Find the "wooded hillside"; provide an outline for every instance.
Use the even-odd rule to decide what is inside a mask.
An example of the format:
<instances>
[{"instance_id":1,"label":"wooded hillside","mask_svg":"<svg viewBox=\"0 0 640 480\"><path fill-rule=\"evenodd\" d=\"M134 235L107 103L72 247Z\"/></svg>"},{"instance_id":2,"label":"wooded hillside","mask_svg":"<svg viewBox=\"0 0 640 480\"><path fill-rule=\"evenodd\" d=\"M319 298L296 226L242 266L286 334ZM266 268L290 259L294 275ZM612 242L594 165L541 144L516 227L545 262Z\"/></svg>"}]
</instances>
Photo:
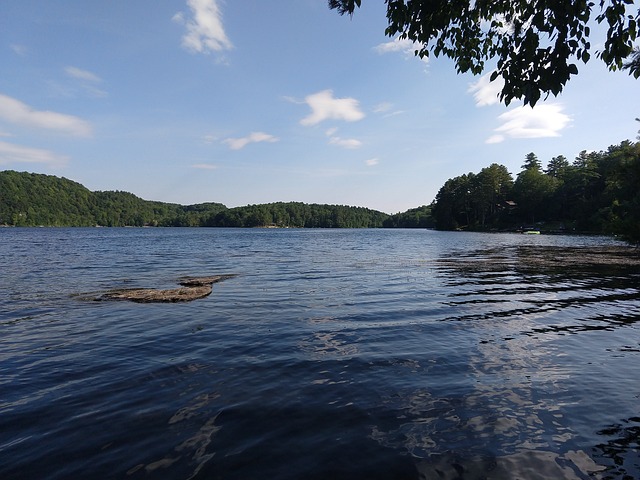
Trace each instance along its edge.
<instances>
[{"instance_id":1,"label":"wooded hillside","mask_svg":"<svg viewBox=\"0 0 640 480\"><path fill-rule=\"evenodd\" d=\"M384 221L390 216L381 212L360 207L333 205L305 204L300 202L276 203L229 208L219 203L205 203L187 206L144 200L128 192L116 191L92 192L82 185L67 179L48 175L3 170L0 174L0 225L21 226L196 226L223 227L282 227L369 228L382 227Z\"/></svg>"}]
</instances>

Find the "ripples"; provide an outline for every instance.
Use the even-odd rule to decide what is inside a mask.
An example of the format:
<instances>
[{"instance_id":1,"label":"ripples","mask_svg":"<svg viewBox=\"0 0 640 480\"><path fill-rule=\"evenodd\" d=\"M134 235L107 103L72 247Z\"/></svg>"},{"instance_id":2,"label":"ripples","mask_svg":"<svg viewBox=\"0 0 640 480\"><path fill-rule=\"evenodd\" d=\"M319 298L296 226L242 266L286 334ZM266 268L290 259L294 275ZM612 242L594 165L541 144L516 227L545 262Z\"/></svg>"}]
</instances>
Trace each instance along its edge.
<instances>
[{"instance_id":1,"label":"ripples","mask_svg":"<svg viewBox=\"0 0 640 480\"><path fill-rule=\"evenodd\" d=\"M2 478L265 478L417 478L619 478L640 476L637 454L640 348L640 270L631 251L604 239L530 238L512 235L445 234L423 231L330 231L190 229L11 229L19 248L0 242L0 251L12 269L12 281L1 280L9 296L0 300L0 472ZM213 272L240 274L234 281L220 284L208 298L183 305L109 304L79 301L71 294L123 286L156 286L182 276Z\"/></svg>"}]
</instances>

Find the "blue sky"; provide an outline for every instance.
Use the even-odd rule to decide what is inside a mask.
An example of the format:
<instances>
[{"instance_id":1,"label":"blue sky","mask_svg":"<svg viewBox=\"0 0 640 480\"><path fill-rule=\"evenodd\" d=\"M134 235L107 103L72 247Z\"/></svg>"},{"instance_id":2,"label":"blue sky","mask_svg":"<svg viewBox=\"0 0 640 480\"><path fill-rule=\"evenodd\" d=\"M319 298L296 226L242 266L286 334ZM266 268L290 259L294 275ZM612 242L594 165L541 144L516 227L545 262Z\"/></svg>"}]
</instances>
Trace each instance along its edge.
<instances>
[{"instance_id":1,"label":"blue sky","mask_svg":"<svg viewBox=\"0 0 640 480\"><path fill-rule=\"evenodd\" d=\"M545 166L552 156L564 155L571 160L582 150L602 150L625 139L634 140L640 125L633 120L640 115L640 82L623 72L611 72L595 57L570 81L562 94L540 103L533 109L516 102L507 107L497 102L494 86L481 77L457 75L449 59L423 61L412 56L412 46L385 36L385 2L367 0L351 19L328 9L326 0L190 0L88 1L4 0L0 6L0 168L64 176L94 190L126 190L146 199L188 204L211 201L233 206L280 201L356 205L393 213L430 203L445 180L498 162L517 175L527 153L535 152ZM598 49L598 36L591 43Z\"/></svg>"}]
</instances>

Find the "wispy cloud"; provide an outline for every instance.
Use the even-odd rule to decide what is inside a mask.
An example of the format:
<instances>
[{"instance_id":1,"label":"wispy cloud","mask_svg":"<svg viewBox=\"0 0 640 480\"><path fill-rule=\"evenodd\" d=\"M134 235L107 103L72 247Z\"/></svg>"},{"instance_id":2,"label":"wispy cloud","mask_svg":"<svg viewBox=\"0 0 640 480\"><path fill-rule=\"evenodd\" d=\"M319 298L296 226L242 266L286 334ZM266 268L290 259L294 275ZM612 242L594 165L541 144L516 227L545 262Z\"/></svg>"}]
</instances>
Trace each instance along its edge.
<instances>
[{"instance_id":1,"label":"wispy cloud","mask_svg":"<svg viewBox=\"0 0 640 480\"><path fill-rule=\"evenodd\" d=\"M338 128L336 127L332 127L327 129L325 133L329 139L328 144L334 145L349 149L354 149L358 148L362 146L362 142L356 139L345 139L341 137L336 135Z\"/></svg>"},{"instance_id":2,"label":"wispy cloud","mask_svg":"<svg viewBox=\"0 0 640 480\"><path fill-rule=\"evenodd\" d=\"M346 139L336 136L332 136L329 140L329 144L336 145L345 148L350 149L354 149L358 148L362 146L362 142L356 139Z\"/></svg>"},{"instance_id":3,"label":"wispy cloud","mask_svg":"<svg viewBox=\"0 0 640 480\"><path fill-rule=\"evenodd\" d=\"M35 128L58 131L59 132L76 136L87 137L92 134L92 129L90 124L86 121L78 117L50 111L37 111L16 99L0 94L0 118L14 124Z\"/></svg>"},{"instance_id":4,"label":"wispy cloud","mask_svg":"<svg viewBox=\"0 0 640 480\"><path fill-rule=\"evenodd\" d=\"M67 75L80 83L81 88L87 93L96 97L107 97L107 92L101 89L96 86L102 83L102 79L97 75L89 71L72 66L67 66L64 70Z\"/></svg>"},{"instance_id":5,"label":"wispy cloud","mask_svg":"<svg viewBox=\"0 0 640 480\"><path fill-rule=\"evenodd\" d=\"M501 126L495 129L497 133L486 140L486 143L499 143L509 138L535 138L556 137L560 136L560 132L571 122L571 118L563 112L563 107L558 104L552 104L548 105L538 105L534 108L526 107L516 107L500 115L498 119L502 122Z\"/></svg>"},{"instance_id":6,"label":"wispy cloud","mask_svg":"<svg viewBox=\"0 0 640 480\"><path fill-rule=\"evenodd\" d=\"M332 90L327 89L306 97L304 102L311 108L312 112L300 121L301 125L310 126L315 125L329 119L338 120L342 120L351 122L360 120L366 116L359 108L359 102L353 98L334 98Z\"/></svg>"},{"instance_id":7,"label":"wispy cloud","mask_svg":"<svg viewBox=\"0 0 640 480\"><path fill-rule=\"evenodd\" d=\"M377 53L382 54L400 52L409 57L414 57L416 52L422 48L421 44L412 41L408 39L402 39L396 36L393 40L379 44L374 49ZM429 58L425 56L421 59L424 63L428 63Z\"/></svg>"},{"instance_id":8,"label":"wispy cloud","mask_svg":"<svg viewBox=\"0 0 640 480\"><path fill-rule=\"evenodd\" d=\"M386 113L390 111L393 107L393 104L389 102L382 102L374 107L373 110L374 113Z\"/></svg>"},{"instance_id":9,"label":"wispy cloud","mask_svg":"<svg viewBox=\"0 0 640 480\"><path fill-rule=\"evenodd\" d=\"M186 32L182 39L182 44L185 49L195 53L202 53L219 52L233 48L231 41L227 38L222 21L222 14L220 9L218 0L187 0L187 5L191 11L191 16L185 19L185 14L181 12L174 15L173 20L178 23L185 25Z\"/></svg>"},{"instance_id":10,"label":"wispy cloud","mask_svg":"<svg viewBox=\"0 0 640 480\"><path fill-rule=\"evenodd\" d=\"M374 113L382 115L385 118L397 115L404 113L404 111L400 110L393 110L394 104L387 102L382 102L374 107L373 110Z\"/></svg>"},{"instance_id":11,"label":"wispy cloud","mask_svg":"<svg viewBox=\"0 0 640 480\"><path fill-rule=\"evenodd\" d=\"M250 143L269 142L271 143L279 141L278 137L262 132L253 132L247 136L239 138L227 138L222 142L226 144L233 150L238 150L243 148Z\"/></svg>"},{"instance_id":12,"label":"wispy cloud","mask_svg":"<svg viewBox=\"0 0 640 480\"><path fill-rule=\"evenodd\" d=\"M214 170L218 168L218 166L211 164L201 163L197 163L199 164L195 164L191 165L191 168L205 170Z\"/></svg>"},{"instance_id":13,"label":"wispy cloud","mask_svg":"<svg viewBox=\"0 0 640 480\"><path fill-rule=\"evenodd\" d=\"M67 163L68 157L55 154L47 150L32 148L0 141L0 165L4 165L18 163L40 163L52 166L61 166Z\"/></svg>"},{"instance_id":14,"label":"wispy cloud","mask_svg":"<svg viewBox=\"0 0 640 480\"><path fill-rule=\"evenodd\" d=\"M93 73L89 71L85 70L72 66L67 66L64 70L67 75L73 78L86 81L93 82L97 83L102 81L100 77Z\"/></svg>"},{"instance_id":15,"label":"wispy cloud","mask_svg":"<svg viewBox=\"0 0 640 480\"><path fill-rule=\"evenodd\" d=\"M372 158L367 160L366 159L365 163L368 167L372 167L378 165L379 163L379 159L377 158Z\"/></svg>"},{"instance_id":16,"label":"wispy cloud","mask_svg":"<svg viewBox=\"0 0 640 480\"><path fill-rule=\"evenodd\" d=\"M493 72L489 72L481 77L469 86L468 92L473 94L476 105L478 107L486 106L496 104L499 102L499 94L502 90L504 86L504 80L500 77L491 83L490 78Z\"/></svg>"},{"instance_id":17,"label":"wispy cloud","mask_svg":"<svg viewBox=\"0 0 640 480\"><path fill-rule=\"evenodd\" d=\"M207 134L202 137L202 141L206 144L212 144L218 141L218 139L217 135L213 134Z\"/></svg>"}]
</instances>

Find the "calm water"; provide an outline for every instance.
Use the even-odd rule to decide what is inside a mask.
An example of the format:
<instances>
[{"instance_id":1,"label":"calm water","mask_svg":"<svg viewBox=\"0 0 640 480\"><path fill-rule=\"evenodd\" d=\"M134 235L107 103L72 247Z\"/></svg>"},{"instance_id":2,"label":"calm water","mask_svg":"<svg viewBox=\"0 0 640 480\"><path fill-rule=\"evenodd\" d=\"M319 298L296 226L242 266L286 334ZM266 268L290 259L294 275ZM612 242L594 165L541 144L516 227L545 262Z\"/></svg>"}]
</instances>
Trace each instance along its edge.
<instances>
[{"instance_id":1,"label":"calm water","mask_svg":"<svg viewBox=\"0 0 640 480\"><path fill-rule=\"evenodd\" d=\"M0 479L190 479L377 479L640 478L640 272L637 266L553 266L553 256L568 248L611 244L610 239L386 230L78 229L0 229ZM98 292L119 287L174 288L178 277L235 273L236 277L215 285L210 297L185 304L144 304L87 300Z\"/></svg>"}]
</instances>

